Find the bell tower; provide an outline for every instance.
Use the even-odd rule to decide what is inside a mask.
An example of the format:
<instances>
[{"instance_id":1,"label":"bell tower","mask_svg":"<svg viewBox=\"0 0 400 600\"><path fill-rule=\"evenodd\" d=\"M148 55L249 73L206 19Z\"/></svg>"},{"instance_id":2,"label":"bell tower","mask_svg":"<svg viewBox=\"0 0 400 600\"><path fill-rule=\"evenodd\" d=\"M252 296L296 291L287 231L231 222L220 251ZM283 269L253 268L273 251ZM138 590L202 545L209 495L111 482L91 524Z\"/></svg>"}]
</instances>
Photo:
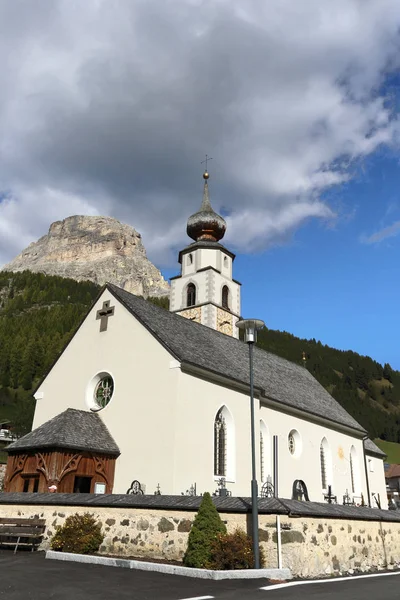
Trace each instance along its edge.
<instances>
[{"instance_id":1,"label":"bell tower","mask_svg":"<svg viewBox=\"0 0 400 600\"><path fill-rule=\"evenodd\" d=\"M179 253L179 261L181 265L181 272L178 276L171 278L170 311L234 337L238 337L238 330L235 324L240 317L241 303L240 292L241 284L232 278L232 268L235 255L219 243L226 231L226 221L214 211L210 203L208 183L209 175L206 169L203 175L204 183L203 198L200 210L189 217L187 224L187 233L194 241Z\"/></svg>"}]
</instances>

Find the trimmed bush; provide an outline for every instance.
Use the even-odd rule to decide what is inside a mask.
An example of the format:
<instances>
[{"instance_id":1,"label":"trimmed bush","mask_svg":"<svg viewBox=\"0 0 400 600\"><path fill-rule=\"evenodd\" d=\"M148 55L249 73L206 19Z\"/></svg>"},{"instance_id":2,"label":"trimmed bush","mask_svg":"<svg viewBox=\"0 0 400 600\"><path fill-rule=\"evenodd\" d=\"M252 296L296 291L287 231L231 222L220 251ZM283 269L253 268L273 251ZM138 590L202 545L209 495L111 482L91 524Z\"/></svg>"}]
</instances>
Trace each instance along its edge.
<instances>
[{"instance_id":1,"label":"trimmed bush","mask_svg":"<svg viewBox=\"0 0 400 600\"><path fill-rule=\"evenodd\" d=\"M183 559L183 564L188 567L201 568L209 568L209 564L211 556L211 544L216 541L219 534L226 534L226 528L219 515L212 501L210 494L207 491L204 495L198 512L193 523L188 539L188 546Z\"/></svg>"},{"instance_id":2,"label":"trimmed bush","mask_svg":"<svg viewBox=\"0 0 400 600\"><path fill-rule=\"evenodd\" d=\"M211 543L211 552L209 568L217 570L250 569L254 568L254 556L252 544L252 538L246 534L243 530L237 529L234 533L228 534L221 534ZM265 558L263 550L260 547L260 565L262 568L265 564Z\"/></svg>"},{"instance_id":3,"label":"trimmed bush","mask_svg":"<svg viewBox=\"0 0 400 600\"><path fill-rule=\"evenodd\" d=\"M57 528L56 532L51 541L51 546L52 550L82 554L88 554L97 552L104 538L104 535L101 530L101 523L97 522L95 518L89 513L82 514L75 514L68 517L65 521L64 525Z\"/></svg>"}]
</instances>

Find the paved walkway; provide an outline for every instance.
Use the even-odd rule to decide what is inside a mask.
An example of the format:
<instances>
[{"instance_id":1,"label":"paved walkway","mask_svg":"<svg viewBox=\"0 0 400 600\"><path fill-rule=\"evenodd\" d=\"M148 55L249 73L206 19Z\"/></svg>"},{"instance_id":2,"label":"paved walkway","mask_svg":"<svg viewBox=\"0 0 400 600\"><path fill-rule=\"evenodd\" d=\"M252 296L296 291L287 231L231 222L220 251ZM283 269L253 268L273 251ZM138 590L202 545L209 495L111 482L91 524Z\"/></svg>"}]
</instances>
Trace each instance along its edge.
<instances>
[{"instance_id":1,"label":"paved walkway","mask_svg":"<svg viewBox=\"0 0 400 600\"><path fill-rule=\"evenodd\" d=\"M46 560L44 553L21 551L14 556L10 550L0 550L0 600L126 600L201 600L315 600L364 600L368 598L378 598L382 600L398 600L400 596L400 572L394 575L304 584L278 588L270 586L265 589L259 589L266 584L264 580L228 581L208 581L163 574L92 565Z\"/></svg>"}]
</instances>

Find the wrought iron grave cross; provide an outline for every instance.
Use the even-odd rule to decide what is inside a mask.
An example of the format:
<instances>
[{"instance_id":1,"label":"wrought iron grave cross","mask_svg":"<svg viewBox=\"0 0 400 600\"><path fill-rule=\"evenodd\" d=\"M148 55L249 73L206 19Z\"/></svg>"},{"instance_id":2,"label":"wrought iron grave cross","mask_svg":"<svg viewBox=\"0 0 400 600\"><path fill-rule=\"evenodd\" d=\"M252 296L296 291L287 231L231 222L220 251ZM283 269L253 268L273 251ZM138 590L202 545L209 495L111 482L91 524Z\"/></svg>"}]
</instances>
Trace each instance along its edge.
<instances>
[{"instance_id":1,"label":"wrought iron grave cross","mask_svg":"<svg viewBox=\"0 0 400 600\"><path fill-rule=\"evenodd\" d=\"M104 301L101 309L97 311L96 316L96 320L100 320L100 332L106 331L107 330L108 322L108 318L114 315L115 306L111 307L110 306L110 301Z\"/></svg>"}]
</instances>

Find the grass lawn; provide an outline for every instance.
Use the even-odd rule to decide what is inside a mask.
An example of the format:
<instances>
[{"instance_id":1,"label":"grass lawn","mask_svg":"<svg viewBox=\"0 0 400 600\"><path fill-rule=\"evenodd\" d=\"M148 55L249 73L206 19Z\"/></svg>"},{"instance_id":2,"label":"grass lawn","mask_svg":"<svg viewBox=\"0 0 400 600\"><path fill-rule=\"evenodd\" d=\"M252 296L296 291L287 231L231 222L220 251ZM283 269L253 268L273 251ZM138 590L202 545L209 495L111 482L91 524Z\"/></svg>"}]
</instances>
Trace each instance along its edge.
<instances>
[{"instance_id":1,"label":"grass lawn","mask_svg":"<svg viewBox=\"0 0 400 600\"><path fill-rule=\"evenodd\" d=\"M397 443L384 441L379 439L375 439L374 442L381 450L387 454L387 459L384 461L392 464L400 464L400 444Z\"/></svg>"}]
</instances>

